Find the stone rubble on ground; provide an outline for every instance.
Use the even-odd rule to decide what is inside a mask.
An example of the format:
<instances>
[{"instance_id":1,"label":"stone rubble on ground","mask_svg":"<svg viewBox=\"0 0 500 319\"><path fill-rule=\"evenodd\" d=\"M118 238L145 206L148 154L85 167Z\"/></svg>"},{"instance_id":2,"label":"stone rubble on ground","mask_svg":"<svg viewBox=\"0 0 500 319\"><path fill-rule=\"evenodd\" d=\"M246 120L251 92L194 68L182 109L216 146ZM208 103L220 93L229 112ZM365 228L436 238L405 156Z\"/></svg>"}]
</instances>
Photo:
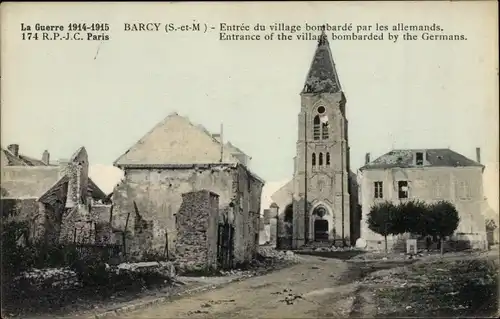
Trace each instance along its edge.
<instances>
[{"instance_id":1,"label":"stone rubble on ground","mask_svg":"<svg viewBox=\"0 0 500 319\"><path fill-rule=\"evenodd\" d=\"M319 252L340 252L347 251L360 250L359 248L355 247L350 247L352 246L346 247L341 247L331 246L329 247L311 247L301 248L301 251L306 251L308 252L312 251Z\"/></svg>"},{"instance_id":2,"label":"stone rubble on ground","mask_svg":"<svg viewBox=\"0 0 500 319\"><path fill-rule=\"evenodd\" d=\"M285 251L276 250L275 248L267 246L260 246L258 249L258 254L262 257L267 258L271 258L279 260L289 261L294 262L298 262L300 258L293 253L292 251L288 251L284 252Z\"/></svg>"},{"instance_id":3,"label":"stone rubble on ground","mask_svg":"<svg viewBox=\"0 0 500 319\"><path fill-rule=\"evenodd\" d=\"M75 272L68 267L62 268L32 269L22 273L14 279L14 282L18 282L23 281L28 282L30 286L37 287L45 286L49 285L53 287L57 287L66 288L78 286L80 285L76 272Z\"/></svg>"},{"instance_id":4,"label":"stone rubble on ground","mask_svg":"<svg viewBox=\"0 0 500 319\"><path fill-rule=\"evenodd\" d=\"M122 271L141 272L156 272L161 275L165 276L168 278L176 278L176 272L173 263L169 262L159 261L161 262L146 262L126 263L122 263L116 266L116 272L118 273Z\"/></svg>"}]
</instances>

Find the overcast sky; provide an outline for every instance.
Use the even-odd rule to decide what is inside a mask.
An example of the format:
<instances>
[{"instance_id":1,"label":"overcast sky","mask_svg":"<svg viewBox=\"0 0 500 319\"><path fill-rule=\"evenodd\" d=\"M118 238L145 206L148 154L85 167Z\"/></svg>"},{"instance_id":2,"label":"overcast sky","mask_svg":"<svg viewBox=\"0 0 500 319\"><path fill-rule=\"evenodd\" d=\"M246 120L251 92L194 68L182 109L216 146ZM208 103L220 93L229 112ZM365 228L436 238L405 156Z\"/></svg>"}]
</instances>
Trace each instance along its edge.
<instances>
[{"instance_id":1,"label":"overcast sky","mask_svg":"<svg viewBox=\"0 0 500 319\"><path fill-rule=\"evenodd\" d=\"M347 102L352 167L354 171L363 164L365 152L371 152L373 159L393 148L451 148L474 160L476 147L481 147L483 163L498 170L498 80L498 51L495 3L422 2L418 3L389 2L343 3L254 3L226 4L202 3L166 4L114 3L12 4L2 5L2 146L18 142L22 153L38 157L47 148L53 159L66 158L81 145L87 147L91 164L104 169L169 113L176 111L216 133L223 122L225 137L253 157L252 169L267 181L275 183L291 178L297 138L297 118L300 108L300 94L316 45L314 41L288 41L252 42L218 41L218 32L201 33L123 32L123 22L199 22L217 26L219 22L235 23L342 24L391 24L401 22L412 24L440 24L447 34L465 34L468 41L329 41ZM66 24L74 21L107 22L111 25L110 41L21 41L19 23Z\"/></svg>"}]
</instances>

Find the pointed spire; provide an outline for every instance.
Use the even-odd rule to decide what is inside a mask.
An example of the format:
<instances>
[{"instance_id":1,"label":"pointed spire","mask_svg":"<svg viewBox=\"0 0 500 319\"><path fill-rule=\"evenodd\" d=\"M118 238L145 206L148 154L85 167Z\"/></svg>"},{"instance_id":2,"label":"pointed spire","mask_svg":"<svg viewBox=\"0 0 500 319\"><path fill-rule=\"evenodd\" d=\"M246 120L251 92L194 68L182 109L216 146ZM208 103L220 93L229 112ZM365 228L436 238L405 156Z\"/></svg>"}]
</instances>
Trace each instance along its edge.
<instances>
[{"instance_id":1,"label":"pointed spire","mask_svg":"<svg viewBox=\"0 0 500 319\"><path fill-rule=\"evenodd\" d=\"M325 26L323 26L323 30L318 40L318 44L307 77L302 93L336 93L341 91L341 87L335 67L328 40L328 38L325 32Z\"/></svg>"},{"instance_id":2,"label":"pointed spire","mask_svg":"<svg viewBox=\"0 0 500 319\"><path fill-rule=\"evenodd\" d=\"M318 46L321 45L329 45L327 36L325 32L325 26L323 25L321 34L318 40Z\"/></svg>"}]
</instances>

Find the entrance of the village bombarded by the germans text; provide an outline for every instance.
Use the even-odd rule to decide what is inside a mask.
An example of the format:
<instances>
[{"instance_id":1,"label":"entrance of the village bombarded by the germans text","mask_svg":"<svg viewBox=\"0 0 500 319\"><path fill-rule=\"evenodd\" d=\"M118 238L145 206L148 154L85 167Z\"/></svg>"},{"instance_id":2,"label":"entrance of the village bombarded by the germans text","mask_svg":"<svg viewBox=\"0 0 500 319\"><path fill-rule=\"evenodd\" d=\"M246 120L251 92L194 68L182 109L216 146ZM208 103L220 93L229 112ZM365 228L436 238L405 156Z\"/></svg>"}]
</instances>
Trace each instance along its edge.
<instances>
[{"instance_id":1,"label":"entrance of the village bombarded by the germans text","mask_svg":"<svg viewBox=\"0 0 500 319\"><path fill-rule=\"evenodd\" d=\"M227 221L218 225L218 230L217 253L217 259L218 267L222 269L229 269L233 267L233 258L234 236L234 227Z\"/></svg>"}]
</instances>

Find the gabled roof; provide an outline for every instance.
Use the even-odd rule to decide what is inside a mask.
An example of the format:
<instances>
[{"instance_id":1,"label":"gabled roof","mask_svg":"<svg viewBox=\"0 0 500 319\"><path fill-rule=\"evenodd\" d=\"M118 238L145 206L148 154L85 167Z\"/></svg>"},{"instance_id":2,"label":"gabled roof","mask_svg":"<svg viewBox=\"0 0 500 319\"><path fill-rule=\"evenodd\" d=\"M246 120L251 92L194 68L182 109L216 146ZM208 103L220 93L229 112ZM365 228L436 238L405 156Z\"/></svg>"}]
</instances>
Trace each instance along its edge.
<instances>
[{"instance_id":1,"label":"gabled roof","mask_svg":"<svg viewBox=\"0 0 500 319\"><path fill-rule=\"evenodd\" d=\"M2 166L51 166L49 165L48 165L42 161L25 155L19 154L17 157L8 150L3 148L1 148L0 153L2 162Z\"/></svg>"},{"instance_id":2,"label":"gabled roof","mask_svg":"<svg viewBox=\"0 0 500 319\"><path fill-rule=\"evenodd\" d=\"M336 93L342 91L338 75L335 66L328 40L327 35L323 32L319 39L317 47L308 73L302 93L311 93L315 94L322 93Z\"/></svg>"},{"instance_id":3,"label":"gabled roof","mask_svg":"<svg viewBox=\"0 0 500 319\"><path fill-rule=\"evenodd\" d=\"M222 153L223 158L221 162L221 144L202 126L191 123L188 118L173 113L168 116L144 136L115 161L114 165L118 167L124 167L141 165L143 168L149 165L157 167L162 165L191 164L234 163L238 163L238 161L229 151L225 150Z\"/></svg>"},{"instance_id":4,"label":"gabled roof","mask_svg":"<svg viewBox=\"0 0 500 319\"><path fill-rule=\"evenodd\" d=\"M360 170L371 169L402 168L421 167L484 167L483 165L464 156L450 149L401 149L399 150L393 150L381 156L375 160L361 167ZM416 152L421 152L425 153L424 164L418 166L415 164L414 157Z\"/></svg>"},{"instance_id":5,"label":"gabled roof","mask_svg":"<svg viewBox=\"0 0 500 319\"><path fill-rule=\"evenodd\" d=\"M105 201L107 199L107 195L101 190L93 180L89 177L88 180L88 190L89 194L93 199L97 200L101 200Z\"/></svg>"}]
</instances>

